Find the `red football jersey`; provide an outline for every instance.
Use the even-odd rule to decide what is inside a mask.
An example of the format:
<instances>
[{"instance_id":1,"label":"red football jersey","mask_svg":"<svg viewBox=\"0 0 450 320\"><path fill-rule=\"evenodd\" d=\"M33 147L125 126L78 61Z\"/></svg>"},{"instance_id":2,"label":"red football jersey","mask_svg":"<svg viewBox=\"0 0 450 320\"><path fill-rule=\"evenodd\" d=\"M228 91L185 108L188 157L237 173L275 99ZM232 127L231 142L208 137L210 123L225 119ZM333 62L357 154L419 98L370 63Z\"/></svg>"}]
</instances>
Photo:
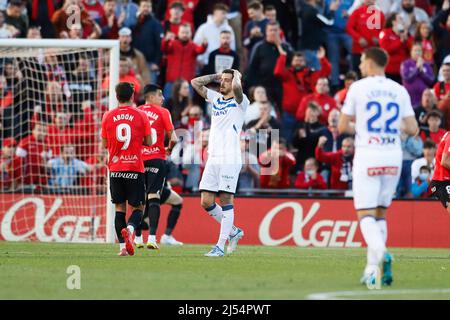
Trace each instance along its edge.
<instances>
[{"instance_id":1,"label":"red football jersey","mask_svg":"<svg viewBox=\"0 0 450 320\"><path fill-rule=\"evenodd\" d=\"M109 153L108 167L111 172L124 171L144 172L143 160L141 152L144 137L150 135L150 124L144 113L135 107L127 106L122 106L105 113L102 120L102 138L107 139L107 146Z\"/></svg>"},{"instance_id":2,"label":"red football jersey","mask_svg":"<svg viewBox=\"0 0 450 320\"><path fill-rule=\"evenodd\" d=\"M164 146L165 136L165 132L167 132L174 129L174 128L169 110L163 107L156 105L146 104L139 107L146 115L148 119L151 126L152 136L152 144L150 147L144 146L142 150L142 153L144 161L152 159L166 159L165 144Z\"/></svg>"},{"instance_id":3,"label":"red football jersey","mask_svg":"<svg viewBox=\"0 0 450 320\"><path fill-rule=\"evenodd\" d=\"M444 152L445 152L450 155L450 135L448 130L447 132L442 138L438 147L435 160L435 165L434 174L432 180L441 181L445 181L450 180L450 171L442 166L441 163L442 157Z\"/></svg>"},{"instance_id":4,"label":"red football jersey","mask_svg":"<svg viewBox=\"0 0 450 320\"><path fill-rule=\"evenodd\" d=\"M37 141L34 136L30 134L19 142L18 146L16 150L16 156L23 159L25 165L24 180L24 184L29 184L46 185L47 181L46 167L46 163L52 156L51 150L46 146L47 142L45 141Z\"/></svg>"}]
</instances>

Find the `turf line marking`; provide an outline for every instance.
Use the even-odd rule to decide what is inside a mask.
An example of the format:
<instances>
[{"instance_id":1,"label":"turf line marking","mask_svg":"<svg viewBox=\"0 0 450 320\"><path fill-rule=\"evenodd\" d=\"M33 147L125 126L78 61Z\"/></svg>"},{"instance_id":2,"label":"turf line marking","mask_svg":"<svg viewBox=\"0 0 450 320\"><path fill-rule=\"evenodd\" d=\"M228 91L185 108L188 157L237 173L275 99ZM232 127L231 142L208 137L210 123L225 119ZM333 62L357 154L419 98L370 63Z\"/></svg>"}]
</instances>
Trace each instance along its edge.
<instances>
[{"instance_id":1,"label":"turf line marking","mask_svg":"<svg viewBox=\"0 0 450 320\"><path fill-rule=\"evenodd\" d=\"M374 296L385 295L406 294L404 295L412 294L435 293L446 294L450 294L450 289L404 289L402 290L378 290L356 291L348 291L326 292L309 294L307 297L308 300L341 300L346 299L342 297L363 296Z\"/></svg>"}]
</instances>

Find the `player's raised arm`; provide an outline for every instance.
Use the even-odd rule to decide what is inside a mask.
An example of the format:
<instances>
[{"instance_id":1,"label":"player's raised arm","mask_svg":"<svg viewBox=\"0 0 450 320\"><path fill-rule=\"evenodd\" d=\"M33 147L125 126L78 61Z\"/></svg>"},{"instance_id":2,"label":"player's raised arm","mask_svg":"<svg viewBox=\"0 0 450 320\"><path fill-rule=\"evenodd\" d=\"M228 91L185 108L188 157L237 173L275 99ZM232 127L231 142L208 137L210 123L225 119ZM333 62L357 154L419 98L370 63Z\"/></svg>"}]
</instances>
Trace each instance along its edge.
<instances>
[{"instance_id":1,"label":"player's raised arm","mask_svg":"<svg viewBox=\"0 0 450 320\"><path fill-rule=\"evenodd\" d=\"M238 104L241 104L243 100L243 93L241 81L242 76L240 72L236 70L233 69L234 75L233 73L232 88L235 99Z\"/></svg>"},{"instance_id":2,"label":"player's raised arm","mask_svg":"<svg viewBox=\"0 0 450 320\"><path fill-rule=\"evenodd\" d=\"M220 80L221 76L221 72L216 74L206 75L192 79L191 82L192 87L196 90L198 94L204 98L208 97L207 96L207 90L206 85L210 83L215 80Z\"/></svg>"}]
</instances>

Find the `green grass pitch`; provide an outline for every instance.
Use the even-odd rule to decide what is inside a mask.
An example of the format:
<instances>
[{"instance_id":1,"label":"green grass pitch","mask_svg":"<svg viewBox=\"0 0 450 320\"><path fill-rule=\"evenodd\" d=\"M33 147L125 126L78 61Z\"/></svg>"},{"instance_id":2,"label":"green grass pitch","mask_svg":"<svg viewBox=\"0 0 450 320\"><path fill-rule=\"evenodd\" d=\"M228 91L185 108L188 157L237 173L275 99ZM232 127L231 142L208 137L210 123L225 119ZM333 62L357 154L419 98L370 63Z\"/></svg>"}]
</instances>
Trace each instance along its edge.
<instances>
[{"instance_id":1,"label":"green grass pitch","mask_svg":"<svg viewBox=\"0 0 450 320\"><path fill-rule=\"evenodd\" d=\"M368 299L450 299L450 261L448 249L393 249L394 259L394 282L391 287L378 290L369 290L358 282L365 264L365 249L345 249L282 247L240 246L234 255L221 258L207 258L202 255L211 248L206 245L186 245L182 247L162 247L159 252L139 249L133 257L117 257L118 245L11 242L0 242L0 299L232 299L300 299L323 298ZM72 265L80 266L81 273L81 289L69 290L66 284L68 276L67 268Z\"/></svg>"}]
</instances>

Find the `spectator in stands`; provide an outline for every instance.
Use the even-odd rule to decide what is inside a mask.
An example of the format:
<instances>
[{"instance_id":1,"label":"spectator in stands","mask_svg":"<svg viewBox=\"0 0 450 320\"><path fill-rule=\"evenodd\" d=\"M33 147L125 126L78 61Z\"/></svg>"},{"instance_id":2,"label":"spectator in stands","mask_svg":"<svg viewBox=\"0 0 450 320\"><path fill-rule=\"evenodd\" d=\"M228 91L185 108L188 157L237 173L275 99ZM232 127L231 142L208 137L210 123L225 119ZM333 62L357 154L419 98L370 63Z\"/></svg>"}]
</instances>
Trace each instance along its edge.
<instances>
[{"instance_id":1,"label":"spectator in stands","mask_svg":"<svg viewBox=\"0 0 450 320\"><path fill-rule=\"evenodd\" d=\"M300 168L303 166L304 162L307 158L314 157L315 152L315 148L317 144L319 138L323 133L326 127L319 122L319 118L321 111L321 107L314 102L310 102L307 107L304 122L299 122L296 128L292 143L293 147L298 150L296 156L297 163L297 167Z\"/></svg>"},{"instance_id":2,"label":"spectator in stands","mask_svg":"<svg viewBox=\"0 0 450 320\"><path fill-rule=\"evenodd\" d=\"M345 101L347 93L351 84L357 80L358 80L358 76L356 72L352 71L348 71L345 76L344 81L344 88L340 90L335 94L334 99L335 99L339 109L342 108L343 105Z\"/></svg>"},{"instance_id":3,"label":"spectator in stands","mask_svg":"<svg viewBox=\"0 0 450 320\"><path fill-rule=\"evenodd\" d=\"M178 33L179 27L184 23L187 21L183 21L182 17L184 12L184 8L182 3L180 2L173 2L170 7L169 12L169 19L164 21L163 22L163 27L164 35L165 35L169 32L173 33L175 35L179 34ZM190 26L193 27L193 25Z\"/></svg>"},{"instance_id":4,"label":"spectator in stands","mask_svg":"<svg viewBox=\"0 0 450 320\"><path fill-rule=\"evenodd\" d=\"M73 24L70 28L69 33L62 32L61 38L68 38L74 40L83 39L83 28L81 24Z\"/></svg>"},{"instance_id":5,"label":"spectator in stands","mask_svg":"<svg viewBox=\"0 0 450 320\"><path fill-rule=\"evenodd\" d=\"M75 147L69 144L61 146L61 155L48 161L47 166L50 174L48 184L52 189L53 192L61 193L74 191L70 189L77 185L77 180L81 175L85 175L87 171L91 171L93 168L83 161L76 158Z\"/></svg>"},{"instance_id":6,"label":"spectator in stands","mask_svg":"<svg viewBox=\"0 0 450 320\"><path fill-rule=\"evenodd\" d=\"M92 21L98 21L102 20L105 16L105 13L104 8L102 4L103 3L98 0L82 0L82 2L84 9L89 15Z\"/></svg>"},{"instance_id":7,"label":"spectator in stands","mask_svg":"<svg viewBox=\"0 0 450 320\"><path fill-rule=\"evenodd\" d=\"M258 87L251 88L249 92L250 96L250 101L253 101L248 107L245 114L244 120L244 124L249 128L248 126L250 122L254 123L259 121L263 122L268 119L262 120L261 117L263 108L269 110L269 114L266 115L276 117L276 114L273 107L271 103L268 99L266 89L262 86L256 86Z\"/></svg>"},{"instance_id":8,"label":"spectator in stands","mask_svg":"<svg viewBox=\"0 0 450 320\"><path fill-rule=\"evenodd\" d=\"M21 162L20 158L15 155L16 151L17 141L12 137L3 140L0 155L0 190L11 189L15 189L17 186L18 180L22 175L22 169Z\"/></svg>"},{"instance_id":9,"label":"spectator in stands","mask_svg":"<svg viewBox=\"0 0 450 320\"><path fill-rule=\"evenodd\" d=\"M430 139L433 141L437 144L439 144L442 138L446 132L447 131L441 128L440 128L442 121L442 115L440 111L430 111L426 116L426 122L428 126L426 127L421 127L420 137L424 141L428 139Z\"/></svg>"},{"instance_id":10,"label":"spectator in stands","mask_svg":"<svg viewBox=\"0 0 450 320\"><path fill-rule=\"evenodd\" d=\"M253 153L249 152L250 148L250 141L251 137L247 134L242 134L240 142L242 154L243 164L242 168L239 175L238 186L238 190L245 188L245 189L256 188L259 186L260 176L260 167L258 162L258 158Z\"/></svg>"},{"instance_id":11,"label":"spectator in stands","mask_svg":"<svg viewBox=\"0 0 450 320\"><path fill-rule=\"evenodd\" d=\"M43 38L55 38L56 36L54 27L51 21L51 19L57 7L55 4L59 4L60 1L49 0L45 1L34 0L30 1L27 1L27 11L29 19L29 26L39 26Z\"/></svg>"},{"instance_id":12,"label":"spectator in stands","mask_svg":"<svg viewBox=\"0 0 450 320\"><path fill-rule=\"evenodd\" d=\"M349 64L351 64L352 40L349 34L345 31L349 15L348 11L355 0L343 0L339 1L325 0L325 12L333 11L333 23L324 29L327 33L327 50L330 60L332 66L331 83L332 92L336 92L336 90L340 85L340 67L341 49L344 48L348 57ZM335 8L337 3L337 8ZM334 11L330 9L335 9Z\"/></svg>"},{"instance_id":13,"label":"spectator in stands","mask_svg":"<svg viewBox=\"0 0 450 320\"><path fill-rule=\"evenodd\" d=\"M326 26L330 26L332 24L326 19L332 19L336 10L338 9L339 1L333 1L324 13L326 16L323 15L319 6L319 0L306 0L301 9L301 17L302 29L303 31L301 45L300 49L304 52L307 66L314 69L320 69L320 64L317 55L319 48L327 42L327 34L325 28Z\"/></svg>"},{"instance_id":14,"label":"spectator in stands","mask_svg":"<svg viewBox=\"0 0 450 320\"><path fill-rule=\"evenodd\" d=\"M319 164L317 160L313 158L308 158L305 162L304 166L304 170L300 172L297 176L295 183L295 187L299 189L308 189L323 190L327 189L327 185L323 177L318 172L319 168Z\"/></svg>"},{"instance_id":15,"label":"spectator in stands","mask_svg":"<svg viewBox=\"0 0 450 320\"><path fill-rule=\"evenodd\" d=\"M209 54L208 63L203 72L203 74L209 74L220 73L226 69L233 69L238 70L240 66L239 55L231 48L232 38L232 34L228 30L224 30L220 32L220 47Z\"/></svg>"},{"instance_id":16,"label":"spectator in stands","mask_svg":"<svg viewBox=\"0 0 450 320\"><path fill-rule=\"evenodd\" d=\"M103 7L104 11L104 15L96 20L99 25L101 29L101 38L106 39L118 39L118 34L119 29L123 24L124 16L120 17L123 20L119 20L115 15L116 9L116 0L105 0Z\"/></svg>"},{"instance_id":17,"label":"spectator in stands","mask_svg":"<svg viewBox=\"0 0 450 320\"><path fill-rule=\"evenodd\" d=\"M96 76L92 72L92 67L90 64L90 59L85 55L80 55L78 58L78 62L77 66L75 70L68 74L69 90L71 91L73 100L76 103L80 103L85 100L94 100L96 91L96 85L97 81Z\"/></svg>"},{"instance_id":18,"label":"spectator in stands","mask_svg":"<svg viewBox=\"0 0 450 320\"><path fill-rule=\"evenodd\" d=\"M433 36L430 24L427 22L419 22L417 26L414 37L414 43L420 43L422 48L422 57L426 63L427 62L433 65L434 63L435 45L433 40Z\"/></svg>"},{"instance_id":19,"label":"spectator in stands","mask_svg":"<svg viewBox=\"0 0 450 320\"><path fill-rule=\"evenodd\" d=\"M437 12L437 13L433 21L433 31L434 35L437 40L436 47L436 53L435 60L438 67L443 63L445 57L447 57L450 53L450 0L444 0L441 11Z\"/></svg>"},{"instance_id":20,"label":"spectator in stands","mask_svg":"<svg viewBox=\"0 0 450 320\"><path fill-rule=\"evenodd\" d=\"M7 38L13 38L19 36L20 32L20 31L13 26L5 22L5 13L2 11L0 11L0 39Z\"/></svg>"},{"instance_id":21,"label":"spectator in stands","mask_svg":"<svg viewBox=\"0 0 450 320\"><path fill-rule=\"evenodd\" d=\"M263 12L265 17L267 18L269 22L279 22L277 18L277 11L274 5L265 5L264 8ZM281 23L280 25L280 38L283 42L286 41L285 35L283 30L281 27Z\"/></svg>"},{"instance_id":22,"label":"spectator in stands","mask_svg":"<svg viewBox=\"0 0 450 320\"><path fill-rule=\"evenodd\" d=\"M243 39L243 44L247 51L247 56L250 61L251 54L253 56L253 48L255 44L264 39L267 26L269 21L264 15L263 9L263 5L258 1L253 1L248 4L247 8L248 15L250 20L246 24L244 30Z\"/></svg>"},{"instance_id":23,"label":"spectator in stands","mask_svg":"<svg viewBox=\"0 0 450 320\"><path fill-rule=\"evenodd\" d=\"M377 0L376 2L376 6L382 11L385 16L388 16L392 11L393 13L392 8L401 0ZM363 4L365 0L355 0L352 5L350 9L348 10L348 14L350 15L358 8ZM398 12L398 7L397 10L393 10Z\"/></svg>"},{"instance_id":24,"label":"spectator in stands","mask_svg":"<svg viewBox=\"0 0 450 320\"><path fill-rule=\"evenodd\" d=\"M260 110L260 114L258 118L248 122L245 126L246 130L252 135L257 136L258 142L263 145L270 147L272 134L272 130L281 128L279 123L272 113L273 111L271 104L267 101L264 103L260 103L259 106ZM265 131L259 131L263 129Z\"/></svg>"},{"instance_id":25,"label":"spectator in stands","mask_svg":"<svg viewBox=\"0 0 450 320\"><path fill-rule=\"evenodd\" d=\"M75 136L71 134L70 126L69 126L71 118L71 113L66 111L64 112L57 112L54 117L53 123L47 126L47 134L46 141L48 145L52 152L52 155L55 156L60 154L60 146L74 142Z\"/></svg>"},{"instance_id":26,"label":"spectator in stands","mask_svg":"<svg viewBox=\"0 0 450 320\"><path fill-rule=\"evenodd\" d=\"M207 43L208 45L205 52L198 56L197 59L201 67L205 66L208 62L209 54L220 47L220 35L223 30L229 31L231 38L230 47L232 50L236 50L236 45L234 31L228 23L226 16L229 10L227 6L222 4L218 4L214 6L212 16L208 16L208 21L200 26L199 27L196 32L193 40L197 45L201 45Z\"/></svg>"},{"instance_id":27,"label":"spectator in stands","mask_svg":"<svg viewBox=\"0 0 450 320\"><path fill-rule=\"evenodd\" d=\"M401 84L400 66L403 61L407 60L409 56L410 46L412 39L409 35L407 29L402 20L400 14L394 14L386 20L385 27L379 34L380 47L386 50L389 55L389 60L386 69L386 76L391 79Z\"/></svg>"},{"instance_id":28,"label":"spectator in stands","mask_svg":"<svg viewBox=\"0 0 450 320\"><path fill-rule=\"evenodd\" d=\"M443 99L448 99L450 94L450 63L445 63L442 67L442 69L443 81L440 81L435 84L433 88L438 101L438 102L442 100Z\"/></svg>"},{"instance_id":29,"label":"spectator in stands","mask_svg":"<svg viewBox=\"0 0 450 320\"><path fill-rule=\"evenodd\" d=\"M295 158L288 150L287 145L285 140L281 138L279 141L274 141L270 149L262 153L259 158L259 162L262 168L260 179L260 184L261 188L272 188L276 189L289 188L291 184L289 177L289 172L296 162Z\"/></svg>"},{"instance_id":30,"label":"spectator in stands","mask_svg":"<svg viewBox=\"0 0 450 320\"><path fill-rule=\"evenodd\" d=\"M27 33L28 25L28 19L22 12L24 8L22 0L10 0L8 3L5 14L5 23L14 27L18 30L17 37L21 38L25 38Z\"/></svg>"},{"instance_id":31,"label":"spectator in stands","mask_svg":"<svg viewBox=\"0 0 450 320\"><path fill-rule=\"evenodd\" d=\"M123 19L123 27L127 27L128 28L133 29L137 23L137 14L139 9L138 5L131 0L118 0L117 3L115 16L116 15L121 22Z\"/></svg>"},{"instance_id":32,"label":"spectator in stands","mask_svg":"<svg viewBox=\"0 0 450 320\"><path fill-rule=\"evenodd\" d=\"M401 8L399 14L402 20L405 25L405 29L406 29L410 36L414 36L415 31L417 27L417 23L424 22L431 23L427 13L422 9L416 6L415 5L415 0L401 0Z\"/></svg>"},{"instance_id":33,"label":"spectator in stands","mask_svg":"<svg viewBox=\"0 0 450 320\"><path fill-rule=\"evenodd\" d=\"M327 124L329 112L334 109L338 109L336 102L329 94L329 86L328 79L324 77L318 79L317 84L316 82L315 92L308 95L303 98L297 110L296 118L300 121L305 121L306 110L310 102L314 102L321 107L321 113L319 119L320 123Z\"/></svg>"},{"instance_id":34,"label":"spectator in stands","mask_svg":"<svg viewBox=\"0 0 450 320\"><path fill-rule=\"evenodd\" d=\"M208 44L205 40L202 45L198 45L191 40L192 34L190 25L186 23L180 26L177 38L173 38L173 34L169 33L166 36L163 40L161 46L163 53L167 55L166 83L164 87L164 95L166 98L170 96L174 82L179 79L184 79L188 81L195 77L196 67L196 60L199 55L205 52Z\"/></svg>"},{"instance_id":35,"label":"spectator in stands","mask_svg":"<svg viewBox=\"0 0 450 320\"><path fill-rule=\"evenodd\" d=\"M430 183L431 181L432 175L429 168L427 166L423 166L421 167L420 168L420 173L417 178L413 181L411 189L412 194L414 198L430 198L431 196L431 190L429 190Z\"/></svg>"},{"instance_id":36,"label":"spectator in stands","mask_svg":"<svg viewBox=\"0 0 450 320\"><path fill-rule=\"evenodd\" d=\"M39 26L29 26L31 27L27 30L27 34L26 38L29 39L42 39L41 31L41 27Z\"/></svg>"},{"instance_id":37,"label":"spectator in stands","mask_svg":"<svg viewBox=\"0 0 450 320\"><path fill-rule=\"evenodd\" d=\"M139 100L139 96L141 92L142 85L142 81L140 77L134 73L131 65L131 61L127 58L122 56L120 57L119 74L119 82L128 82L134 84L135 94L135 101ZM103 81L102 86L104 93L107 93L109 88L109 76L106 76Z\"/></svg>"},{"instance_id":38,"label":"spectator in stands","mask_svg":"<svg viewBox=\"0 0 450 320\"><path fill-rule=\"evenodd\" d=\"M89 190L88 194L93 194L91 195L100 194L104 194L105 191L104 186L106 183L107 175L108 177L107 168L108 154L106 149L99 144L97 149L92 156L88 157L85 162L92 170L86 173L81 179L80 184Z\"/></svg>"},{"instance_id":39,"label":"spectator in stands","mask_svg":"<svg viewBox=\"0 0 450 320\"><path fill-rule=\"evenodd\" d=\"M199 3L199 0L166 0L165 3L165 15L163 19L161 16L160 20L168 20L169 18L170 13L170 9L173 3L178 2L183 4L184 10L182 17L182 20L187 23L189 23L192 27L194 24L194 14L196 10Z\"/></svg>"},{"instance_id":40,"label":"spectator in stands","mask_svg":"<svg viewBox=\"0 0 450 320\"><path fill-rule=\"evenodd\" d=\"M26 185L35 185L37 189L40 189L47 184L46 165L47 161L51 158L51 152L46 142L47 126L43 123L40 122L35 124L31 134L23 138L18 144L16 151L16 156L20 158L23 164L22 167L24 171L23 178L23 183Z\"/></svg>"},{"instance_id":41,"label":"spectator in stands","mask_svg":"<svg viewBox=\"0 0 450 320\"><path fill-rule=\"evenodd\" d=\"M342 143L344 139L349 136L346 134L339 134L339 133L337 128L340 114L340 110L334 109L328 114L328 127L323 130L322 135L327 138L326 142L322 148L325 152L335 152L341 149Z\"/></svg>"},{"instance_id":42,"label":"spectator in stands","mask_svg":"<svg viewBox=\"0 0 450 320\"><path fill-rule=\"evenodd\" d=\"M142 52L135 48L132 44L132 32L128 27L124 27L119 30L120 52L121 57L126 57L130 59L135 73L139 75L142 80L143 85L150 84L150 75L148 70L146 61L145 57Z\"/></svg>"},{"instance_id":43,"label":"spectator in stands","mask_svg":"<svg viewBox=\"0 0 450 320\"><path fill-rule=\"evenodd\" d=\"M285 52L286 52L289 60L291 57L291 47L286 43L281 43L280 34L279 36L280 29L278 23L268 23L266 29L266 36L264 40L255 45L249 62L249 66L244 83L247 89L253 86L261 85L265 87L267 91L270 100L274 101L279 109L282 99L281 91L282 89L280 80L274 75L274 71L277 60L280 54L277 49L280 45Z\"/></svg>"},{"instance_id":44,"label":"spectator in stands","mask_svg":"<svg viewBox=\"0 0 450 320\"><path fill-rule=\"evenodd\" d=\"M342 142L342 147L338 151L330 152L326 152L323 148L328 139L324 136L320 136L315 152L315 156L317 161L331 165L330 189L348 190L352 188L352 167L354 152L354 140L350 137L345 138Z\"/></svg>"},{"instance_id":45,"label":"spectator in stands","mask_svg":"<svg viewBox=\"0 0 450 320\"><path fill-rule=\"evenodd\" d=\"M432 65L424 60L422 57L422 45L419 43L415 43L411 49L411 58L403 61L401 64L400 70L403 84L410 95L412 105L415 109L420 105L423 91L431 86L434 82L434 78L435 78Z\"/></svg>"},{"instance_id":46,"label":"spectator in stands","mask_svg":"<svg viewBox=\"0 0 450 320\"><path fill-rule=\"evenodd\" d=\"M436 98L434 95L433 91L430 89L425 89L422 94L421 101L421 105L415 109L415 113L416 119L418 122L419 126L425 126L427 125L426 120L426 116L430 111L434 110L438 110L436 104Z\"/></svg>"},{"instance_id":47,"label":"spectator in stands","mask_svg":"<svg viewBox=\"0 0 450 320\"><path fill-rule=\"evenodd\" d=\"M152 14L152 2L149 0L140 0L137 23L133 31L133 45L145 55L145 56L150 74L150 83L156 83L159 71L159 66L161 58L161 40L163 36L163 30L161 24Z\"/></svg>"},{"instance_id":48,"label":"spectator in stands","mask_svg":"<svg viewBox=\"0 0 450 320\"><path fill-rule=\"evenodd\" d=\"M7 108L12 105L13 101L12 90L8 87L6 79L4 75L0 75L0 110L3 110L3 108Z\"/></svg>"},{"instance_id":49,"label":"spectator in stands","mask_svg":"<svg viewBox=\"0 0 450 320\"><path fill-rule=\"evenodd\" d=\"M78 15L81 19L79 21L81 25L82 34L80 38L87 39L94 39L99 37L101 32L100 28L90 17L88 13L84 8L80 0L65 0L63 7L56 11L52 17L51 21L54 26L55 30L57 36L61 38L69 38L69 34L72 26L78 24L78 23L71 24L67 22L70 16L74 15Z\"/></svg>"},{"instance_id":50,"label":"spectator in stands","mask_svg":"<svg viewBox=\"0 0 450 320\"><path fill-rule=\"evenodd\" d=\"M385 21L385 17L382 11L381 11L375 6L375 0L365 0L364 3L351 14L348 20L346 28L347 33L352 37L352 64L353 70L360 74L359 68L361 55L364 50L373 46L378 46L379 42L379 35L383 26ZM374 26L374 20L376 23Z\"/></svg>"},{"instance_id":51,"label":"spectator in stands","mask_svg":"<svg viewBox=\"0 0 450 320\"><path fill-rule=\"evenodd\" d=\"M423 157L417 159L412 162L411 167L411 172L412 182L414 182L418 177L420 173L421 166L426 166L430 171L432 176L433 175L435 164L435 160L436 150L437 146L435 142L431 140L426 140L423 144Z\"/></svg>"},{"instance_id":52,"label":"spectator in stands","mask_svg":"<svg viewBox=\"0 0 450 320\"><path fill-rule=\"evenodd\" d=\"M192 102L190 89L189 82L183 79L179 79L174 82L171 94L169 98L165 100L164 104L167 109L171 112L172 119L175 124L180 123L181 119L187 112Z\"/></svg>"},{"instance_id":53,"label":"spectator in stands","mask_svg":"<svg viewBox=\"0 0 450 320\"><path fill-rule=\"evenodd\" d=\"M280 43L278 50L280 54L276 62L274 74L282 83L283 92L282 105L282 130L281 135L291 144L294 127L297 121L295 117L302 98L313 91L317 81L321 77L326 77L330 75L331 71L331 66L325 56L325 51L322 46L317 53L321 66L319 71L314 70L307 67L305 58L303 53L298 52L294 53L289 67L286 67L287 55Z\"/></svg>"},{"instance_id":54,"label":"spectator in stands","mask_svg":"<svg viewBox=\"0 0 450 320\"><path fill-rule=\"evenodd\" d=\"M47 116L53 117L55 113L63 111L64 105L65 105L64 96L62 88L61 83L54 81L49 81L46 88L45 95L45 105L42 111Z\"/></svg>"}]
</instances>

